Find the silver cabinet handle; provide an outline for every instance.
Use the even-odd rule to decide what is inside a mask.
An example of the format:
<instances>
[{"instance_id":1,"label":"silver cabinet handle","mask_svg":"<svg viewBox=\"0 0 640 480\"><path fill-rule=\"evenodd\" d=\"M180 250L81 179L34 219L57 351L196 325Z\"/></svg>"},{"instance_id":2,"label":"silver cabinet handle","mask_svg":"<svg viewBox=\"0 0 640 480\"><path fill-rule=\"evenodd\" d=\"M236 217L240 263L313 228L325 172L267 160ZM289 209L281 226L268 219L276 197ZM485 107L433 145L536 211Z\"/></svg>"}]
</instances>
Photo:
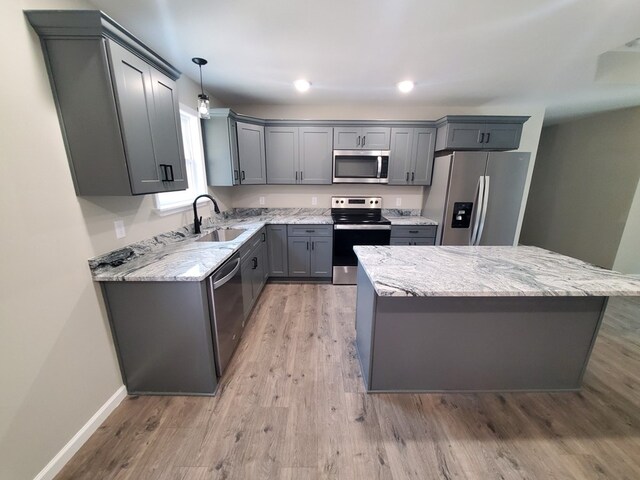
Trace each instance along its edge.
<instances>
[{"instance_id":1,"label":"silver cabinet handle","mask_svg":"<svg viewBox=\"0 0 640 480\"><path fill-rule=\"evenodd\" d=\"M357 139L357 146L361 146L360 145L361 136L358 136Z\"/></svg>"},{"instance_id":2,"label":"silver cabinet handle","mask_svg":"<svg viewBox=\"0 0 640 480\"><path fill-rule=\"evenodd\" d=\"M481 137L480 138L479 143L484 143L484 139L485 133L483 133L485 132L481 133Z\"/></svg>"}]
</instances>

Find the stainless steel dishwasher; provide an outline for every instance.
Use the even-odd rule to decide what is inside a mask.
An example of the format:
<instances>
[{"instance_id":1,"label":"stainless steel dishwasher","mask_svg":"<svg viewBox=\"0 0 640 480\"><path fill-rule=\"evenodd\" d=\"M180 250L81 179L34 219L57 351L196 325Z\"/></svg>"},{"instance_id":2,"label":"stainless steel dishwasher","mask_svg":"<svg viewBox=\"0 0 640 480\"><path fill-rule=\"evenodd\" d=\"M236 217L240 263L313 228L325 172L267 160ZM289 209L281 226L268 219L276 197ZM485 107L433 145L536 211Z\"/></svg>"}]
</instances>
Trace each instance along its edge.
<instances>
[{"instance_id":1,"label":"stainless steel dishwasher","mask_svg":"<svg viewBox=\"0 0 640 480\"><path fill-rule=\"evenodd\" d=\"M240 258L238 254L234 254L219 270L208 278L209 302L211 314L216 370L218 377L222 376L240 339L243 326L243 306L242 285L240 267Z\"/></svg>"}]
</instances>

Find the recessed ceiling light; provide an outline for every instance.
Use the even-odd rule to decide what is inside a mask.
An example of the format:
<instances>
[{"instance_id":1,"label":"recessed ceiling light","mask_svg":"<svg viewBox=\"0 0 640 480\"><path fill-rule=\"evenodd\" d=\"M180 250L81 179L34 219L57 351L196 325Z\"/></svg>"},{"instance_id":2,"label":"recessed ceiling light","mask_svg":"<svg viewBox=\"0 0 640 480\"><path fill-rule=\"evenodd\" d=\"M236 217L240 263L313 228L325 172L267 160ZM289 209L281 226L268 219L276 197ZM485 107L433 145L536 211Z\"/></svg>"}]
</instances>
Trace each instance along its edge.
<instances>
[{"instance_id":1,"label":"recessed ceiling light","mask_svg":"<svg viewBox=\"0 0 640 480\"><path fill-rule=\"evenodd\" d=\"M300 92L305 92L310 89L311 83L307 80L303 79L299 79L294 82L294 84L295 88Z\"/></svg>"},{"instance_id":2,"label":"recessed ceiling light","mask_svg":"<svg viewBox=\"0 0 640 480\"><path fill-rule=\"evenodd\" d=\"M403 93L407 93L411 91L414 87L414 82L409 80L405 80L407 81L402 81L397 84L397 89L398 87L399 91Z\"/></svg>"}]
</instances>

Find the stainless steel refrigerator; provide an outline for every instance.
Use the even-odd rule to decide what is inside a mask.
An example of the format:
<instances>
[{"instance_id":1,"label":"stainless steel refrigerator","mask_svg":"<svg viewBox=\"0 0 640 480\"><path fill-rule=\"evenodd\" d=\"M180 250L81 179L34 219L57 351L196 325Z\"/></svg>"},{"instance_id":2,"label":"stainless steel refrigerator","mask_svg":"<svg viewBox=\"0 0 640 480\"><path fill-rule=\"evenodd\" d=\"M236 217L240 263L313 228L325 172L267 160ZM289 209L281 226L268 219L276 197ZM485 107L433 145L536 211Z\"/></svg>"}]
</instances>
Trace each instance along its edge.
<instances>
[{"instance_id":1,"label":"stainless steel refrigerator","mask_svg":"<svg viewBox=\"0 0 640 480\"><path fill-rule=\"evenodd\" d=\"M531 153L511 152L454 152L437 156L434 162L432 186L425 194L426 198L422 215L439 221L436 244L449 245L514 245Z\"/></svg>"}]
</instances>

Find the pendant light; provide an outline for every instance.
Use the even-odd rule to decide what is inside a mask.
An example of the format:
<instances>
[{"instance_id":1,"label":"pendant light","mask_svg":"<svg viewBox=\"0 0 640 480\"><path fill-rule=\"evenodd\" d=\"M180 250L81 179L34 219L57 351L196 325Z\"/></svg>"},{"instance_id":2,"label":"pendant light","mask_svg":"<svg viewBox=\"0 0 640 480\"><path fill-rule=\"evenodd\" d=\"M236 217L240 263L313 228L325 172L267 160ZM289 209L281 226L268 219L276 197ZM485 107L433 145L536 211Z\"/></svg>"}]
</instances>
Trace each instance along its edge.
<instances>
[{"instance_id":1,"label":"pendant light","mask_svg":"<svg viewBox=\"0 0 640 480\"><path fill-rule=\"evenodd\" d=\"M202 66L207 64L208 62L206 59L198 57L192 58L192 62L199 66L200 72L200 76L201 94L198 95L198 104L197 109L200 119L210 119L209 110L209 106L210 104L208 95L204 94L202 75Z\"/></svg>"}]
</instances>

